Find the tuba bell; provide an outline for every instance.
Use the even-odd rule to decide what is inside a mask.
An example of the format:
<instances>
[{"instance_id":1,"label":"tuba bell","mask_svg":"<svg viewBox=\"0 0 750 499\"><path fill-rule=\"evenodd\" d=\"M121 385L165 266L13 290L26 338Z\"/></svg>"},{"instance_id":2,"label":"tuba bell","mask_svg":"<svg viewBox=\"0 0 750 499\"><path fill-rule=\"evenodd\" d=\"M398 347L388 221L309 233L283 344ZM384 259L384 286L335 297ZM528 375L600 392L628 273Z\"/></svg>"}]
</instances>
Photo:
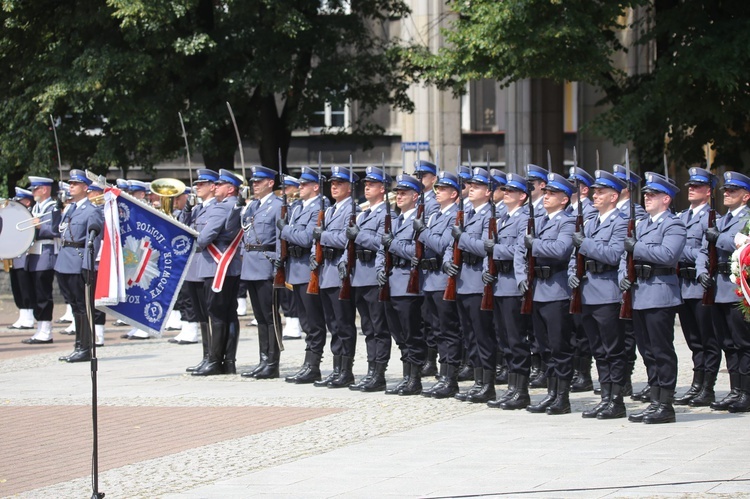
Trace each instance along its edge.
<instances>
[{"instance_id":1,"label":"tuba bell","mask_svg":"<svg viewBox=\"0 0 750 499\"><path fill-rule=\"evenodd\" d=\"M172 216L173 208L173 199L184 193L186 188L185 184L179 180L172 178L164 178L152 181L150 186L151 192L159 196L160 200L160 210L170 217Z\"/></svg>"}]
</instances>

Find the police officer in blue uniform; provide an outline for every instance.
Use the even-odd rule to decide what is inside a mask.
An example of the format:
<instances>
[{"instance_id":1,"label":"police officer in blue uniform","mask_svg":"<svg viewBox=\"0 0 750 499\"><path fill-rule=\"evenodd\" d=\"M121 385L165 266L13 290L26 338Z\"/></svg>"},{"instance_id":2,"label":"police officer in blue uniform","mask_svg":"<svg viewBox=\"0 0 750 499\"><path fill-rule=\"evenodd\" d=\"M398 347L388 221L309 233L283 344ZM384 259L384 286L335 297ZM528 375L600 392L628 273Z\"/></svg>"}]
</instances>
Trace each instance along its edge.
<instances>
[{"instance_id":1,"label":"police officer in blue uniform","mask_svg":"<svg viewBox=\"0 0 750 499\"><path fill-rule=\"evenodd\" d=\"M55 265L56 276L65 295L72 306L75 319L76 338L74 352L67 356L60 357L60 359L71 363L91 360L91 332L85 304L85 276L94 269L94 263L89 256L87 241L92 233L100 234L103 222L103 214L88 200L86 192L91 182L82 170L72 169L69 173L71 207L62 216L57 209L52 212L52 227L58 227L62 242Z\"/></svg>"},{"instance_id":2,"label":"police officer in blue uniform","mask_svg":"<svg viewBox=\"0 0 750 499\"><path fill-rule=\"evenodd\" d=\"M663 176L647 171L644 193L646 211L649 216L636 225L636 238L629 237L625 239L625 252L632 252L636 270L637 282L631 282L626 278L627 254L623 254L619 268L620 287L622 291L632 288L633 325L638 349L646 367L652 403L643 411L632 414L627 418L632 422L643 422L649 424L675 422L675 415L673 405L677 374L677 359L674 347L674 322L677 308L682 302L676 268L686 242L686 228L680 219L669 211L669 207L679 188Z\"/></svg>"},{"instance_id":3,"label":"police officer in blue uniform","mask_svg":"<svg viewBox=\"0 0 750 499\"><path fill-rule=\"evenodd\" d=\"M442 259L449 245L454 243L449 229L455 222L458 209L457 201L460 194L459 181L455 174L441 171L434 185L439 210L428 218L426 224L420 219L414 218L413 227L419 239L425 246L425 253L421 263L425 275L422 289L424 297L423 311L426 316L437 317L437 329L435 333L435 347L439 355L440 368L438 382L431 387L421 391L423 396L441 399L452 397L459 391L457 377L462 358L462 340L456 302L443 300L444 291L447 285L447 275L442 272Z\"/></svg>"},{"instance_id":4,"label":"police officer in blue uniform","mask_svg":"<svg viewBox=\"0 0 750 499\"><path fill-rule=\"evenodd\" d=\"M493 325L492 312L481 310L481 303L484 286L482 275L484 258L487 253L484 247L484 240L487 236L491 211L490 203L491 196L489 171L481 168L474 168L472 177L469 181L469 200L472 206L466 210L464 227L453 225L451 231L454 240L458 241L458 247L462 252L462 265L459 267L453 263L453 244L449 245L443 259L443 271L450 276L457 276L457 308L464 338L464 346L467 350L469 360L474 367L474 385L467 391L456 394L456 399L477 403L485 403L495 398L495 373L497 361L497 342Z\"/></svg>"},{"instance_id":5,"label":"police officer in blue uniform","mask_svg":"<svg viewBox=\"0 0 750 499\"><path fill-rule=\"evenodd\" d=\"M536 216L535 223L536 235L525 234L523 246L519 246L514 258L516 277L522 295L528 288L526 269L525 251L529 251L536 258L535 279L533 291L532 329L546 368L548 395L539 402L526 408L531 413L563 414L570 412L569 393L573 371L572 322L568 313L570 293L566 272L569 259L573 249L572 239L575 221L565 210L575 189L566 178L558 174L550 173L544 191L544 215Z\"/></svg>"},{"instance_id":6,"label":"police officer in blue uniform","mask_svg":"<svg viewBox=\"0 0 750 499\"><path fill-rule=\"evenodd\" d=\"M627 220L617 207L618 196L626 186L625 182L608 172L599 169L595 172L596 180L592 185L594 192L594 205L598 216L587 221L582 230L573 235L573 244L584 258L585 272L582 281L576 275L576 257L572 256L568 270L568 284L573 289L581 287L582 312L579 317L595 360L601 389L601 401L594 407L581 413L583 418L612 419L626 417L626 411L623 399L623 389L627 381L624 343L625 337L623 321L619 320L621 293L618 286L618 268L624 249L624 240L627 234Z\"/></svg>"},{"instance_id":7,"label":"police officer in blue uniform","mask_svg":"<svg viewBox=\"0 0 750 499\"><path fill-rule=\"evenodd\" d=\"M345 234L352 214L351 189L349 168L332 166L330 176L331 194L336 203L325 212L325 230L318 227L313 228L313 238L320 241L323 247L324 259L320 274L320 296L327 325L331 333L331 351L333 355L333 371L324 379L313 384L319 387L344 388L354 383L353 363L356 346L355 303L351 300L339 300L339 294L343 279L339 270L340 263L345 262L344 257L345 249L349 240ZM352 172L352 178L355 183L359 180L357 175ZM356 206L357 213L361 210Z\"/></svg>"},{"instance_id":8,"label":"police officer in blue uniform","mask_svg":"<svg viewBox=\"0 0 750 499\"><path fill-rule=\"evenodd\" d=\"M241 231L240 213L237 194L243 180L231 171L222 169L213 185L214 202L204 207L205 217L205 224L200 230L196 243L201 252L196 257L198 261L197 276L203 279L203 293L209 325L209 346L208 359L204 366L191 373L195 376L203 376L236 373L236 351L239 332L239 321L237 315L237 288L239 284L242 262L240 253L238 236ZM216 262L212 247L221 255L220 262L227 260L226 268ZM217 291L213 289L221 280L224 270L223 283Z\"/></svg>"},{"instance_id":9,"label":"police officer in blue uniform","mask_svg":"<svg viewBox=\"0 0 750 499\"><path fill-rule=\"evenodd\" d=\"M508 384L508 369L506 361L509 351L509 347L505 341L505 335L502 330L504 327L503 321L499 319L496 309L493 313L495 318L494 323L498 350L497 361L495 376L495 383L499 385ZM492 194L491 201L494 205L495 209L496 228L499 222L508 211L504 203L504 192L502 189L507 182L507 178L506 173L498 169L491 169L490 173L492 180ZM492 250L488 250L488 255L491 256Z\"/></svg>"},{"instance_id":10,"label":"police officer in blue uniform","mask_svg":"<svg viewBox=\"0 0 750 499\"><path fill-rule=\"evenodd\" d=\"M320 295L306 293L310 277L310 259L313 242L313 233L321 207L326 210L330 203L319 191L320 184L317 170L303 166L300 177L300 203L292 208L287 221L281 218L276 221L280 231L278 236L288 242L288 258L286 264L286 280L293 288L293 292L297 302L301 327L306 332L305 339L306 345L304 362L298 372L291 376L284 378L286 382L298 384L310 384L321 379L320 365L326 343L326 324Z\"/></svg>"},{"instance_id":11,"label":"police officer in blue uniform","mask_svg":"<svg viewBox=\"0 0 750 499\"><path fill-rule=\"evenodd\" d=\"M365 338L368 366L367 374L357 383L348 387L352 390L368 392L384 390L386 386L385 373L389 361L392 341L386 318L386 305L379 301L379 289L375 264L377 254L384 232L384 224L387 211L383 200L392 179L380 168L368 165L364 179L364 195L369 204L368 208L357 216L357 224L346 228L347 239L354 242L356 259L351 276L352 295L360 317L360 322Z\"/></svg>"},{"instance_id":12,"label":"police officer in blue uniform","mask_svg":"<svg viewBox=\"0 0 750 499\"><path fill-rule=\"evenodd\" d=\"M712 288L715 294L714 317L716 332L726 358L727 370L729 374L731 391L721 400L713 402L710 407L715 410L727 410L731 412L750 412L750 324L744 320L742 313L737 307L737 302L742 299L735 294L737 286L731 280L731 256L735 249L734 236L742 230L750 216L750 209L746 206L750 200L750 178L740 173L730 171L724 173L723 199L727 212L717 224L716 228L707 228L702 249L696 260L696 268L699 273L699 281L707 290ZM715 241L719 264L717 275L714 279L708 273L708 241Z\"/></svg>"},{"instance_id":13,"label":"police officer in blue uniform","mask_svg":"<svg viewBox=\"0 0 750 499\"><path fill-rule=\"evenodd\" d=\"M507 211L497 222L497 240L485 239L484 244L488 254L494 260L497 276L492 276L486 269L482 276L485 284L494 283L494 320L503 326L498 330L503 337L501 343L507 346L505 350L505 362L508 368L508 390L495 399L488 402L489 407L510 410L524 409L530 404L529 387L529 380L531 364L531 355L527 335L530 325L529 316L520 314L522 297L514 269L514 257L518 246L522 245L528 222L527 191L527 179L516 173L507 173L506 182L502 187L504 205Z\"/></svg>"},{"instance_id":14,"label":"police officer in blue uniform","mask_svg":"<svg viewBox=\"0 0 750 499\"><path fill-rule=\"evenodd\" d=\"M33 329L34 325L34 308L33 281L31 275L26 269L27 252L26 252L11 260L10 276L11 288L15 303L19 311L19 319L7 328L11 329ZM15 195L14 200L24 205L27 209L32 207L34 203L34 197L31 191L19 187L15 187ZM49 341L44 341L45 344L51 342L51 337ZM35 341L32 343L39 343Z\"/></svg>"},{"instance_id":15,"label":"police officer in blue uniform","mask_svg":"<svg viewBox=\"0 0 750 499\"><path fill-rule=\"evenodd\" d=\"M411 294L407 291L412 265L412 257L415 253L414 229L417 201L422 188L421 182L412 176L404 174L397 176L395 185L397 206L401 212L393 224L393 231L383 235L382 242L375 264L378 282L381 286L389 282L391 298L386 304L386 316L389 328L401 352L401 358L403 365L403 379L395 386L386 390L385 394L418 395L422 392L421 370L426 358L427 347L421 323L421 310L423 299L421 288L423 276L420 270L419 294ZM392 253L393 268L389 277L385 269L385 251Z\"/></svg>"},{"instance_id":16,"label":"police officer in blue uniform","mask_svg":"<svg viewBox=\"0 0 750 499\"><path fill-rule=\"evenodd\" d=\"M242 228L244 232L242 243L243 254L241 280L246 282L254 315L257 323L260 362L254 369L242 373L242 377L250 377L258 379L270 379L279 377L280 351L277 336L282 332L275 330L273 315L273 279L277 257L277 221L280 217L282 201L273 191L277 172L269 168L261 166L253 166L251 181L254 198L242 216Z\"/></svg>"},{"instance_id":17,"label":"police officer in blue uniform","mask_svg":"<svg viewBox=\"0 0 750 499\"><path fill-rule=\"evenodd\" d=\"M693 367L693 381L687 392L675 400L675 405L707 406L715 400L714 387L721 362L721 349L713 325L713 307L703 305L702 301L705 290L697 280L696 260L701 250L704 234L708 227L708 222L712 189L716 187L717 177L705 169L694 167L689 169L689 179L687 183L689 208L680 213L680 218L687 227L687 239L679 263L678 273L683 303L678 310L681 325L686 342L692 353Z\"/></svg>"}]
</instances>

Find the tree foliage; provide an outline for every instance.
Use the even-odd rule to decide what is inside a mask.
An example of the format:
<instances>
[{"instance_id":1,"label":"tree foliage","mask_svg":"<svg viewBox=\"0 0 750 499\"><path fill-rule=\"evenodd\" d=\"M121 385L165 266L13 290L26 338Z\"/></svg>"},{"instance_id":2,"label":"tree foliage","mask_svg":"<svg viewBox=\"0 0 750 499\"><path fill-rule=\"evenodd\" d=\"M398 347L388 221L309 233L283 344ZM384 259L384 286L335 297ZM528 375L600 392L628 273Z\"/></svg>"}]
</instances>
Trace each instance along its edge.
<instances>
[{"instance_id":1,"label":"tree foliage","mask_svg":"<svg viewBox=\"0 0 750 499\"><path fill-rule=\"evenodd\" d=\"M750 3L739 0L629 0L454 0L449 3L460 16L446 32L447 46L434 55L424 49L412 53L410 61L426 80L460 93L469 79L495 78L505 85L525 78L546 78L590 83L603 91L605 112L587 126L620 144L633 140L643 166L660 164L666 136L670 156L686 164L701 161L704 143L713 142L719 153L719 159L736 168L741 164L740 155L750 137ZM638 73L626 67L622 62L627 51L649 53L650 70Z\"/></svg>"},{"instance_id":2,"label":"tree foliage","mask_svg":"<svg viewBox=\"0 0 750 499\"><path fill-rule=\"evenodd\" d=\"M402 0L360 0L347 5L341 0L331 0L323 10L320 2L305 0L49 0L0 0L0 85L5 103L0 109L0 173L56 170L56 159L48 114L56 116L64 162L100 171L110 167L148 166L181 153L183 145L177 113L183 113L192 147L202 153L206 166L232 168L237 145L226 103L231 102L245 145L258 144L263 164L275 167L278 147L286 155L292 130L306 127L313 112L321 109L324 102L354 102L360 118L346 132L362 136L380 131L366 120L378 106L392 106L409 111L413 106L406 93L410 81L399 40L384 36L386 22L409 14Z\"/></svg>"}]
</instances>

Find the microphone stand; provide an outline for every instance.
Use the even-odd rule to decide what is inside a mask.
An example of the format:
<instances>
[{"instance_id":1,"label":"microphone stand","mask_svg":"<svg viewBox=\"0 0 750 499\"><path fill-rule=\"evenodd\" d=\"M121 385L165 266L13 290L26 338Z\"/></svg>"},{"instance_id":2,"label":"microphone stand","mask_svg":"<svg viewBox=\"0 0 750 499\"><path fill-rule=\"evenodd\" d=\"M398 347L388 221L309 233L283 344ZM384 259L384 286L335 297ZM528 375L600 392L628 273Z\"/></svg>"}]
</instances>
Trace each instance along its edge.
<instances>
[{"instance_id":1,"label":"microphone stand","mask_svg":"<svg viewBox=\"0 0 750 499\"><path fill-rule=\"evenodd\" d=\"M85 297L87 321L89 328L91 351L91 359L90 364L91 370L92 392L92 430L93 440L92 463L92 489L93 487L92 499L101 499L105 497L105 493L98 492L98 435L97 382L98 360L96 356L96 340L94 318L93 287L95 283L96 275L94 269L87 272ZM94 242L98 233L96 230L90 230L87 242L87 249L89 253L89 261L93 269L95 263L95 246Z\"/></svg>"}]
</instances>

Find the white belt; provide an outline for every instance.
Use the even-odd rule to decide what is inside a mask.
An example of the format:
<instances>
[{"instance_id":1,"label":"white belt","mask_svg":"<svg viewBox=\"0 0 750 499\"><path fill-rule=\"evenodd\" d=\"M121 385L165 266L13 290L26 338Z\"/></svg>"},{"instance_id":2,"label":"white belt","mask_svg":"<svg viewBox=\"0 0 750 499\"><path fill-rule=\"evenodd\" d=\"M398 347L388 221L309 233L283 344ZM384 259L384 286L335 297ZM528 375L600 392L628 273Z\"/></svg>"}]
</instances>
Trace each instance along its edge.
<instances>
[{"instance_id":1,"label":"white belt","mask_svg":"<svg viewBox=\"0 0 750 499\"><path fill-rule=\"evenodd\" d=\"M41 255L43 250L43 246L54 245L55 241L51 239L45 239L43 240L39 240L35 241L29 249L28 252L29 255Z\"/></svg>"}]
</instances>

